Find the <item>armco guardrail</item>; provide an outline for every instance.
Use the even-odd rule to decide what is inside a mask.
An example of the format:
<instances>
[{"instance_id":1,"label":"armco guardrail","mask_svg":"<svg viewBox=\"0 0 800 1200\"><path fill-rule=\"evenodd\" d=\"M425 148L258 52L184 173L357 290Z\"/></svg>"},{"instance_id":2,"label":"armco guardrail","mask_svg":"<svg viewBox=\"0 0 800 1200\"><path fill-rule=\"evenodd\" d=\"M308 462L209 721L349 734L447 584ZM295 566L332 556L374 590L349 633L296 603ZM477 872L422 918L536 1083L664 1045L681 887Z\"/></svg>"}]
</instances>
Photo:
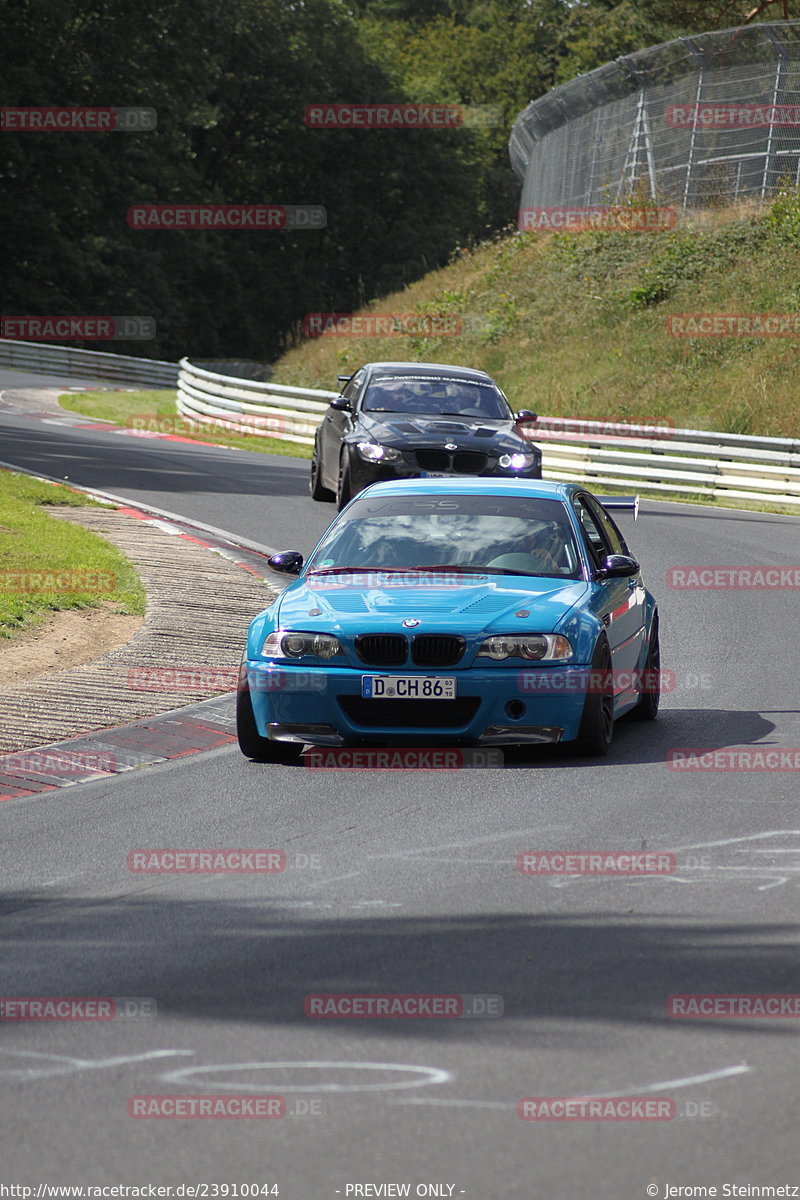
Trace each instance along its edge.
<instances>
[{"instance_id":1,"label":"armco guardrail","mask_svg":"<svg viewBox=\"0 0 800 1200\"><path fill-rule=\"evenodd\" d=\"M762 500L787 505L800 505L800 441L727 433L540 417L528 435L543 448L543 471L545 478L620 486L656 492L692 494L705 497ZM337 392L233 379L198 368L182 359L178 389L178 411L185 417L243 432L311 445L315 428Z\"/></svg>"},{"instance_id":2,"label":"armco guardrail","mask_svg":"<svg viewBox=\"0 0 800 1200\"><path fill-rule=\"evenodd\" d=\"M178 387L178 411L184 417L226 428L233 432L256 434L312 445L314 432L329 404L340 393L309 389L243 379L239 380L197 367L184 358L180 363Z\"/></svg>"},{"instance_id":3,"label":"armco guardrail","mask_svg":"<svg viewBox=\"0 0 800 1200\"><path fill-rule=\"evenodd\" d=\"M168 388L176 387L178 375L178 364L164 361L92 351L58 345L4 339L0 339L0 365L38 373L113 381L125 384L139 384Z\"/></svg>"}]
</instances>

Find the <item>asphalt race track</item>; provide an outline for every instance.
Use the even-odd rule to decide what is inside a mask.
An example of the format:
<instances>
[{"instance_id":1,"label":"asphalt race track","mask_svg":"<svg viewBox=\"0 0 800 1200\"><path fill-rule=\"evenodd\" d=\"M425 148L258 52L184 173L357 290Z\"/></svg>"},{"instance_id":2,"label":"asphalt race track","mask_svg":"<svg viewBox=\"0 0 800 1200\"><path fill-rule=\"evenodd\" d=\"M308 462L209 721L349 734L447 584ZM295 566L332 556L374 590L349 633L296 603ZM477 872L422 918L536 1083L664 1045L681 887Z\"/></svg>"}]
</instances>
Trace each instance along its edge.
<instances>
[{"instance_id":1,"label":"asphalt race track","mask_svg":"<svg viewBox=\"0 0 800 1200\"><path fill-rule=\"evenodd\" d=\"M666 1012L670 994L798 994L797 880L800 869L800 790L797 770L675 771L665 761L674 748L800 748L798 603L796 589L675 591L665 581L670 566L797 564L800 518L646 502L638 523L620 518L660 604L664 667L675 676L655 725L620 722L609 759L579 763L547 750L494 771L329 772L251 764L234 747L0 805L0 996L152 998L158 1015L113 1021L0 1022L3 1176L15 1183L277 1184L283 1200L403 1194L353 1190L353 1185L437 1185L419 1195L621 1200L667 1195L665 1186L738 1185L799 1185L797 1018L675 1019ZM0 459L176 512L274 548L310 549L335 511L307 497L307 462L73 428L20 414L25 375L0 373ZM304 998L318 993L490 995L502 997L503 1015L485 1019L318 1019L304 1015ZM132 849L151 848L282 848L288 868L280 874L140 874L125 865ZM521 875L516 856L527 850L674 852L677 869L659 877ZM128 1116L131 1096L283 1095L283 1119L156 1120ZM571 1097L673 1099L669 1120L523 1122L516 1108L521 1097Z\"/></svg>"}]
</instances>

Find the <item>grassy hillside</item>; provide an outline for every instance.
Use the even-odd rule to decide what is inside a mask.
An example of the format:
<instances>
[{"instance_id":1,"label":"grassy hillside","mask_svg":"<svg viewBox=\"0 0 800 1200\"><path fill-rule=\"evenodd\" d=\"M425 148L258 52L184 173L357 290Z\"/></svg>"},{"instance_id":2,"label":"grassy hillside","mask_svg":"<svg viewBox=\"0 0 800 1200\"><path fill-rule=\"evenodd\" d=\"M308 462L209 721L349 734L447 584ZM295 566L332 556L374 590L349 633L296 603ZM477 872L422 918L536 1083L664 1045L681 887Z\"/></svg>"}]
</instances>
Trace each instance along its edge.
<instances>
[{"instance_id":1,"label":"grassy hillside","mask_svg":"<svg viewBox=\"0 0 800 1200\"><path fill-rule=\"evenodd\" d=\"M481 367L497 378L516 408L533 408L542 415L653 423L667 421L676 426L781 436L800 436L798 362L799 336L673 337L666 328L669 313L800 313L800 194L791 189L764 210L741 207L683 218L673 231L656 233L510 233L471 252L460 252L450 266L364 308L361 313L458 314L464 331L453 337L323 337L296 343L276 364L275 381L332 388L337 375L373 359L428 360Z\"/></svg>"}]
</instances>

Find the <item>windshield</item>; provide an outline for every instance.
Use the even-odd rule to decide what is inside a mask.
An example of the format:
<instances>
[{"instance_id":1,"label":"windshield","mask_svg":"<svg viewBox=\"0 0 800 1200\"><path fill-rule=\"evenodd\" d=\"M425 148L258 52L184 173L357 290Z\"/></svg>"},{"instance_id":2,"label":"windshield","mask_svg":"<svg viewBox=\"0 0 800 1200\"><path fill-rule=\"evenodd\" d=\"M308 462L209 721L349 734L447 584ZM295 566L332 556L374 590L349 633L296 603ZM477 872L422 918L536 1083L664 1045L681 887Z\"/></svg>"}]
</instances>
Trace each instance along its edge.
<instances>
[{"instance_id":1,"label":"windshield","mask_svg":"<svg viewBox=\"0 0 800 1200\"><path fill-rule=\"evenodd\" d=\"M362 406L362 412L391 412L445 414L477 417L487 419L514 419L510 408L497 387L490 382L470 381L455 377L443 376L386 375L377 377L368 387Z\"/></svg>"},{"instance_id":2,"label":"windshield","mask_svg":"<svg viewBox=\"0 0 800 1200\"><path fill-rule=\"evenodd\" d=\"M323 572L328 575L347 570L425 570L446 568L501 575L530 575L570 579L582 579L581 560L565 508L561 501L514 496L421 494L417 496L365 496L355 501L346 518L337 524L323 540L308 564L308 573Z\"/></svg>"}]
</instances>

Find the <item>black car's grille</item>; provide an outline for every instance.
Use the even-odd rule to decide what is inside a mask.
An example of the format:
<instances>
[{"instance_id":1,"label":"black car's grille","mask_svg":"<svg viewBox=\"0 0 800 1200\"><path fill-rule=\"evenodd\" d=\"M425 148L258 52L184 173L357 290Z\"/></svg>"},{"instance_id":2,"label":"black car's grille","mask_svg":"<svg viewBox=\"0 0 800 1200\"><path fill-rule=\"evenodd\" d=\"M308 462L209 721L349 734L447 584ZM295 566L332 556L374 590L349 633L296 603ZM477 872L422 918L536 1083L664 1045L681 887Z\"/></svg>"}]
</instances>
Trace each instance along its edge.
<instances>
[{"instance_id":1,"label":"black car's grille","mask_svg":"<svg viewBox=\"0 0 800 1200\"><path fill-rule=\"evenodd\" d=\"M432 450L416 450L417 464L424 470L446 470L450 469L450 454L444 451Z\"/></svg>"},{"instance_id":2,"label":"black car's grille","mask_svg":"<svg viewBox=\"0 0 800 1200\"><path fill-rule=\"evenodd\" d=\"M444 667L453 665L459 661L465 651L466 639L460 635L430 635L424 634L415 636L412 641L412 660L417 666Z\"/></svg>"},{"instance_id":3,"label":"black car's grille","mask_svg":"<svg viewBox=\"0 0 800 1200\"><path fill-rule=\"evenodd\" d=\"M339 701L347 717L356 725L369 728L390 727L394 729L441 728L459 728L469 723L478 711L480 699L476 697L462 697L450 700L386 699L373 700L355 696L340 696Z\"/></svg>"},{"instance_id":4,"label":"black car's grille","mask_svg":"<svg viewBox=\"0 0 800 1200\"><path fill-rule=\"evenodd\" d=\"M453 454L453 469L456 471L471 474L476 474L485 469L488 457L484 454L473 452L464 451Z\"/></svg>"},{"instance_id":5,"label":"black car's grille","mask_svg":"<svg viewBox=\"0 0 800 1200\"><path fill-rule=\"evenodd\" d=\"M377 666L400 666L406 662L408 651L407 639L402 634L362 634L355 637L355 649L358 656L365 664Z\"/></svg>"},{"instance_id":6,"label":"black car's grille","mask_svg":"<svg viewBox=\"0 0 800 1200\"><path fill-rule=\"evenodd\" d=\"M430 471L446 471L451 470L464 474L477 474L484 470L488 460L487 455L481 453L469 451L461 451L454 453L439 450L427 449L416 450L417 465L423 470Z\"/></svg>"}]
</instances>

